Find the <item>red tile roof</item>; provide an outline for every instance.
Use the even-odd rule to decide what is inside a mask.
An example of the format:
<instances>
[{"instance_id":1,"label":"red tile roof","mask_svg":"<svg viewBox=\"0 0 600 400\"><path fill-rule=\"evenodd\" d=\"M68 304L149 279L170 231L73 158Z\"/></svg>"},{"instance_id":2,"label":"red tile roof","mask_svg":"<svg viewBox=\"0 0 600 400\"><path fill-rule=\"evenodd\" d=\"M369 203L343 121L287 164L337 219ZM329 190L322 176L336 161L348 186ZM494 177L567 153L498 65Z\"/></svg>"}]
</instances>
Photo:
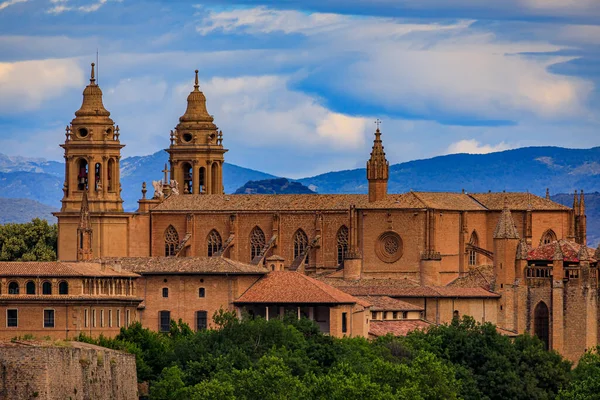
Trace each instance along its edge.
<instances>
[{"instance_id":1,"label":"red tile roof","mask_svg":"<svg viewBox=\"0 0 600 400\"><path fill-rule=\"evenodd\" d=\"M126 257L122 258L107 258L99 260L107 265L120 265L123 270L130 271L141 275L160 274L252 274L258 275L267 273L268 269L264 266L249 264L223 257Z\"/></svg>"},{"instance_id":2,"label":"red tile roof","mask_svg":"<svg viewBox=\"0 0 600 400\"><path fill-rule=\"evenodd\" d=\"M66 277L108 277L137 278L139 275L125 271L117 271L111 268L103 268L100 263L90 262L63 262L57 261L55 262L0 262L0 276L30 276L51 277L55 276Z\"/></svg>"},{"instance_id":3,"label":"red tile roof","mask_svg":"<svg viewBox=\"0 0 600 400\"><path fill-rule=\"evenodd\" d=\"M508 208L512 210L524 211L528 209L535 210L570 210L570 208L547 199L528 193L499 193L478 193L470 194L471 197L480 203L489 210L500 211L503 209L505 199L506 199Z\"/></svg>"},{"instance_id":4,"label":"red tile roof","mask_svg":"<svg viewBox=\"0 0 600 400\"><path fill-rule=\"evenodd\" d=\"M364 301L371 304L371 310L376 311L424 311L424 308L404 301L399 300L386 296L355 296L355 297Z\"/></svg>"},{"instance_id":5,"label":"red tile roof","mask_svg":"<svg viewBox=\"0 0 600 400\"><path fill-rule=\"evenodd\" d=\"M433 324L423 320L396 320L394 321L371 321L370 324L369 335L375 337L384 336L388 334L391 334L395 336L406 336L410 332L419 329L424 330Z\"/></svg>"},{"instance_id":6,"label":"red tile roof","mask_svg":"<svg viewBox=\"0 0 600 400\"><path fill-rule=\"evenodd\" d=\"M561 239L529 250L526 258L533 261L537 260L550 261L554 260L557 256L564 261L571 262L579 262L580 252L584 252L587 253L587 260L593 262L598 261L595 257L595 249L590 248L565 239Z\"/></svg>"},{"instance_id":7,"label":"red tile roof","mask_svg":"<svg viewBox=\"0 0 600 400\"><path fill-rule=\"evenodd\" d=\"M340 286L337 288L354 296L379 296L402 297L419 297L442 298L497 298L501 296L480 287L473 288L459 287L426 286L412 287L378 286Z\"/></svg>"},{"instance_id":8,"label":"red tile roof","mask_svg":"<svg viewBox=\"0 0 600 400\"><path fill-rule=\"evenodd\" d=\"M111 302L120 302L124 301L131 302L142 302L143 298L132 296L97 295L39 295L41 294L34 295L20 294L16 295L10 294L2 294L0 297L0 301L6 301L23 302L36 301L43 302L46 304L51 304L76 301L81 302L92 302L97 303L101 301L102 303Z\"/></svg>"},{"instance_id":9,"label":"red tile roof","mask_svg":"<svg viewBox=\"0 0 600 400\"><path fill-rule=\"evenodd\" d=\"M275 271L269 273L263 277L247 290L237 299L236 303L252 303L301 304L305 303L314 304L359 304L367 306L365 302L324 283L298 272L290 271Z\"/></svg>"}]
</instances>

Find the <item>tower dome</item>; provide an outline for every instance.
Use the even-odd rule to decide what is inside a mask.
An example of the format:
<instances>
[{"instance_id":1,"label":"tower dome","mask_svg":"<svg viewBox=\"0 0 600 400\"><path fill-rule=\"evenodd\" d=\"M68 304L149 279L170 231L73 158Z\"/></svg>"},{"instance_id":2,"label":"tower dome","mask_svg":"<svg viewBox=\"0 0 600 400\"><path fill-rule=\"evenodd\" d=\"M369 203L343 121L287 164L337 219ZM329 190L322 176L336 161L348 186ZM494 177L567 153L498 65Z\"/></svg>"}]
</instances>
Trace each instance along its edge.
<instances>
[{"instance_id":1,"label":"tower dome","mask_svg":"<svg viewBox=\"0 0 600 400\"><path fill-rule=\"evenodd\" d=\"M104 120L109 120L110 112L104 107L102 97L103 93L99 86L97 85L95 77L95 64L91 63L91 73L90 82L83 91L83 100L80 109L75 112L76 119L74 121L75 123L77 119L88 117L100 117ZM102 121L107 122L109 121Z\"/></svg>"},{"instance_id":2,"label":"tower dome","mask_svg":"<svg viewBox=\"0 0 600 400\"><path fill-rule=\"evenodd\" d=\"M207 128L217 129L212 123L214 119L208 112L206 106L206 98L203 92L199 91L198 70L195 70L195 81L194 90L187 96L187 108L184 114L179 119L180 123L191 122L206 122L211 124L205 127Z\"/></svg>"}]
</instances>

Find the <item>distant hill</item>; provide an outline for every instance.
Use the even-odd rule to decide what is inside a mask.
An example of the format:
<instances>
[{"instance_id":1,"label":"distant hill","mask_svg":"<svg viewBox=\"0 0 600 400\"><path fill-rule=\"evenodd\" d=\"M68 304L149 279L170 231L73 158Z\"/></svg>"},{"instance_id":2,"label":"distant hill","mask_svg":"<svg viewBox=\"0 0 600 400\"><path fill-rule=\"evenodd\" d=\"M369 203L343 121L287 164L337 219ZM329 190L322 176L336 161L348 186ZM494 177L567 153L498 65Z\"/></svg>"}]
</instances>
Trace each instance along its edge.
<instances>
[{"instance_id":1,"label":"distant hill","mask_svg":"<svg viewBox=\"0 0 600 400\"><path fill-rule=\"evenodd\" d=\"M588 245L594 247L596 247L600 242L600 192L594 192L592 193L585 193L585 201L587 221ZM551 197L552 200L564 205L571 207L573 206L573 194L558 194Z\"/></svg>"},{"instance_id":2,"label":"distant hill","mask_svg":"<svg viewBox=\"0 0 600 400\"><path fill-rule=\"evenodd\" d=\"M0 198L0 224L13 223L24 223L29 222L34 218L39 218L48 220L51 223L56 223L56 218L51 213L59 210L30 199L16 198Z\"/></svg>"},{"instance_id":3,"label":"distant hill","mask_svg":"<svg viewBox=\"0 0 600 400\"><path fill-rule=\"evenodd\" d=\"M271 179L256 181L250 181L235 191L235 194L314 194L314 192L307 187L298 182L289 181L287 178L277 178L275 179Z\"/></svg>"}]
</instances>

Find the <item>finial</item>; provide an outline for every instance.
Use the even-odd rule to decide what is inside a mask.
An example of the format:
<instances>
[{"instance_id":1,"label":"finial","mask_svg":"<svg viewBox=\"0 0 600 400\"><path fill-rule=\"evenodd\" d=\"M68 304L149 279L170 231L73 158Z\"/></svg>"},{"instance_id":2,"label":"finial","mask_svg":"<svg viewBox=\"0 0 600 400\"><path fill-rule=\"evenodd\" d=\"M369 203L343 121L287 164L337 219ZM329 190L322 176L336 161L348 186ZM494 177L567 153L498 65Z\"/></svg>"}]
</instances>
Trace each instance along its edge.
<instances>
[{"instance_id":1,"label":"finial","mask_svg":"<svg viewBox=\"0 0 600 400\"><path fill-rule=\"evenodd\" d=\"M376 132L380 132L380 128L381 120L377 118L374 122L376 125Z\"/></svg>"},{"instance_id":2,"label":"finial","mask_svg":"<svg viewBox=\"0 0 600 400\"><path fill-rule=\"evenodd\" d=\"M548 199L550 199L550 195L549 188L546 188L546 197L545 195L546 199L550 200Z\"/></svg>"},{"instance_id":3,"label":"finial","mask_svg":"<svg viewBox=\"0 0 600 400\"><path fill-rule=\"evenodd\" d=\"M145 200L146 200L146 192L147 194L146 182L143 182L142 185L142 199Z\"/></svg>"},{"instance_id":4,"label":"finial","mask_svg":"<svg viewBox=\"0 0 600 400\"><path fill-rule=\"evenodd\" d=\"M503 208L504 210L508 210L508 200L506 195L504 195L503 204Z\"/></svg>"},{"instance_id":5,"label":"finial","mask_svg":"<svg viewBox=\"0 0 600 400\"><path fill-rule=\"evenodd\" d=\"M195 73L195 82L194 89L197 90L199 89L199 87L198 72L199 72L196 68Z\"/></svg>"},{"instance_id":6,"label":"finial","mask_svg":"<svg viewBox=\"0 0 600 400\"><path fill-rule=\"evenodd\" d=\"M168 180L167 176L168 172L170 172L168 168L167 169L167 165L165 162L164 168L162 172L164 173L164 184L168 184Z\"/></svg>"},{"instance_id":7,"label":"finial","mask_svg":"<svg viewBox=\"0 0 600 400\"><path fill-rule=\"evenodd\" d=\"M94 72L95 63L91 63L91 74L90 83L93 84L95 83L95 70Z\"/></svg>"}]
</instances>

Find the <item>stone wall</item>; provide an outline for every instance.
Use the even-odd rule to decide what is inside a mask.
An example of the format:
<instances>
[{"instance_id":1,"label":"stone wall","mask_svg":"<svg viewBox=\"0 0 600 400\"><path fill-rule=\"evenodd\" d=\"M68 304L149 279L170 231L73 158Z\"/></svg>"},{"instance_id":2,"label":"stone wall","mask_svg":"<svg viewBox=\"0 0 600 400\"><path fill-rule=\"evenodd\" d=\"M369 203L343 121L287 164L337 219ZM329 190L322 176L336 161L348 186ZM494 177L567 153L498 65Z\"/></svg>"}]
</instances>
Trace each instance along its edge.
<instances>
[{"instance_id":1,"label":"stone wall","mask_svg":"<svg viewBox=\"0 0 600 400\"><path fill-rule=\"evenodd\" d=\"M44 342L17 342L0 344L0 400L26 399L47 400L61 399L130 400L137 399L137 380L135 358L136 356L88 344L75 342L48 343Z\"/></svg>"}]
</instances>

